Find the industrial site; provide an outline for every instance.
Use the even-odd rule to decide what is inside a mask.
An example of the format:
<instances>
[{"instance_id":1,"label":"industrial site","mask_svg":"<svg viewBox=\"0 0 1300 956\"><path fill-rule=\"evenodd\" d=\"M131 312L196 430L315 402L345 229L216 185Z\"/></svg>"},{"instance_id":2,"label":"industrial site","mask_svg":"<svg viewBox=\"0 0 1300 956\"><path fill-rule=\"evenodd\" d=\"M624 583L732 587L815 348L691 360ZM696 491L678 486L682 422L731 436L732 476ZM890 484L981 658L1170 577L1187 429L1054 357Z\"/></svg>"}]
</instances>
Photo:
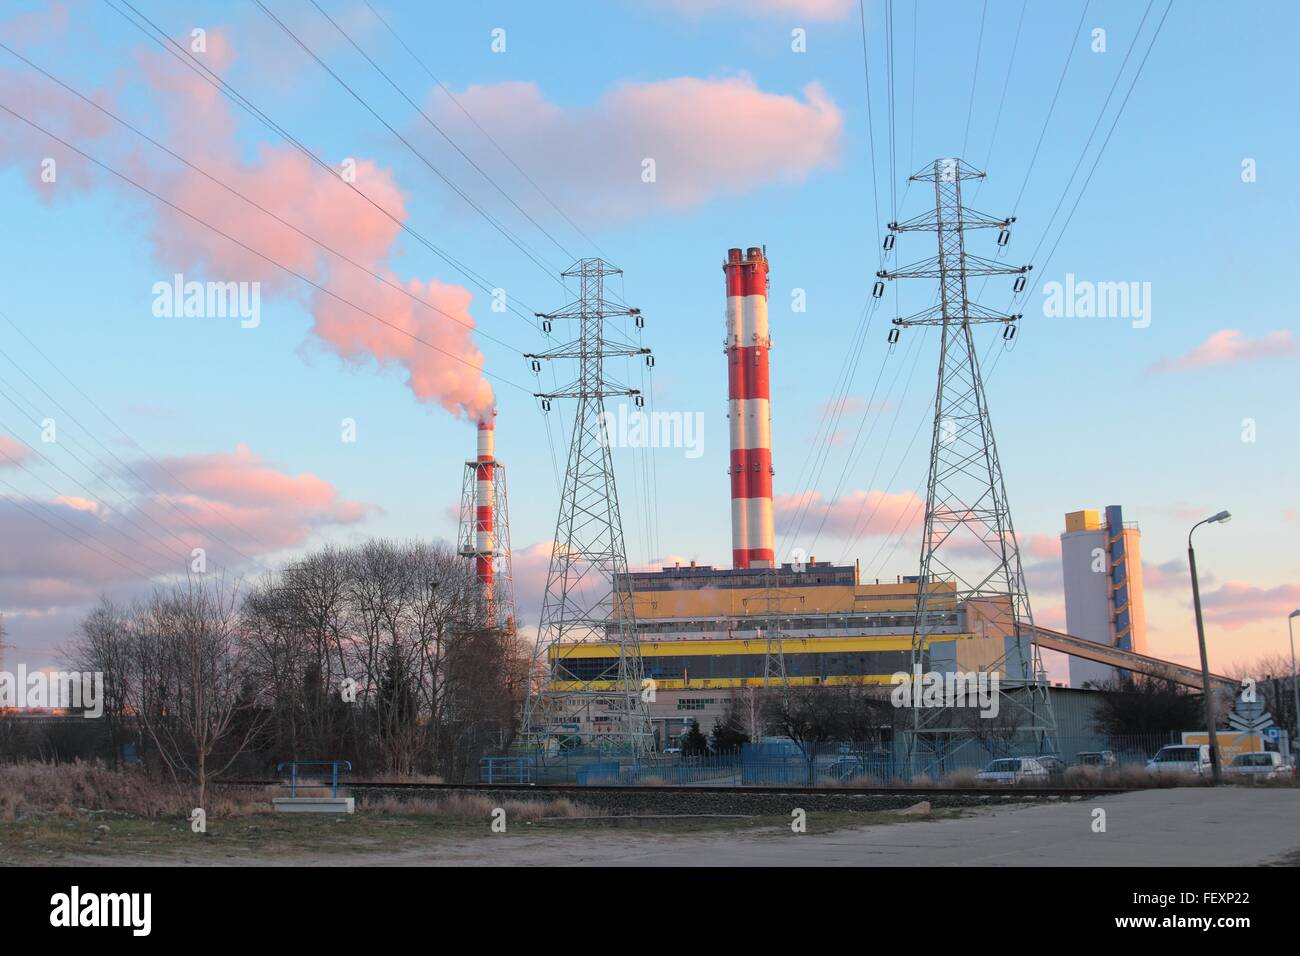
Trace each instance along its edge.
<instances>
[{"instance_id":1,"label":"industrial site","mask_svg":"<svg viewBox=\"0 0 1300 956\"><path fill-rule=\"evenodd\" d=\"M1294 244L1277 222L1296 195L1283 173L1296 136L1284 113L1297 14L1281 2L1227 16L1213 0L779 0L447 7L400 0L19 0L0 16L0 169L11 204L0 318L0 863L24 930L185 939L188 901L220 894L223 868L249 882L236 915L268 923L336 896L368 912L421 912L431 902L402 874L357 881L355 867L1053 867L1051 880L973 881L975 903L1020 903L1090 931L1171 928L1221 935L1279 922L1286 909L1273 869L1300 866L1297 439L1293 401L1300 344L1278 301ZM1211 37L1259 98L1243 104L1198 66ZM901 879L881 890L898 918L927 915Z\"/></svg>"}]
</instances>

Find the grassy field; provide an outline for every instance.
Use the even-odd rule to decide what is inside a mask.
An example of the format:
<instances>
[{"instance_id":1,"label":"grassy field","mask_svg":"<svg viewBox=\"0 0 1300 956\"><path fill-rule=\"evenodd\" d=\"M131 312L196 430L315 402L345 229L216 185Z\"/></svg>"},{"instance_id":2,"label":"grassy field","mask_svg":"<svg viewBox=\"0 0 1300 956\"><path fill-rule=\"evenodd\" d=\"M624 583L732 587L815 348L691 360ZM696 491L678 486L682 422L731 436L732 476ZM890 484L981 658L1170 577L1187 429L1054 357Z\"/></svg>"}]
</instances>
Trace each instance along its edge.
<instances>
[{"instance_id":1,"label":"grassy field","mask_svg":"<svg viewBox=\"0 0 1300 956\"><path fill-rule=\"evenodd\" d=\"M311 859L329 863L346 863L352 858L394 863L403 851L426 850L481 841L497 841L506 855L513 839L578 838L618 830L642 836L681 837L748 833L794 837L788 818L772 816L734 817L655 817L571 816L508 820L505 833L493 833L487 816L476 817L378 811L359 807L354 815L327 815L256 813L209 820L206 834L193 833L186 818L79 814L74 817L39 815L0 823L0 865L22 865L170 863L292 863ZM870 825L891 825L918 819L892 812L872 813L809 813L806 832L817 835ZM922 820L959 817L959 811L938 811Z\"/></svg>"}]
</instances>

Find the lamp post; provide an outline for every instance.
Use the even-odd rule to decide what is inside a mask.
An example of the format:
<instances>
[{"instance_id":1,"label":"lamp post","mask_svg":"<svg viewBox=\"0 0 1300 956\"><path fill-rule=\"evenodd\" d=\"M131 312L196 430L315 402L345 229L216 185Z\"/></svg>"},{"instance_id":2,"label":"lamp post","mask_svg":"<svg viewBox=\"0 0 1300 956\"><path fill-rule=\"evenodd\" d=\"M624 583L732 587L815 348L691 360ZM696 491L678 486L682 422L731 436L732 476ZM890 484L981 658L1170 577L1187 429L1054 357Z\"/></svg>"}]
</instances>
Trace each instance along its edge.
<instances>
[{"instance_id":1,"label":"lamp post","mask_svg":"<svg viewBox=\"0 0 1300 956\"><path fill-rule=\"evenodd\" d=\"M1222 782L1222 774L1216 727L1215 707L1210 679L1197 572L1192 537L1195 530L1202 525L1209 523L1224 523L1232 517L1226 509L1195 524L1189 532L1188 539L1188 553L1203 680L1203 704L1209 742L1213 781L1216 786Z\"/></svg>"},{"instance_id":2,"label":"lamp post","mask_svg":"<svg viewBox=\"0 0 1300 956\"><path fill-rule=\"evenodd\" d=\"M1295 754L1297 738L1300 738L1300 686L1297 682L1296 662L1293 627L1292 622L1300 613L1300 609L1292 611L1288 616L1288 626L1290 641L1292 672L1293 705L1294 703L1293 715L1296 731L1296 736L1292 738L1290 750Z\"/></svg>"}]
</instances>

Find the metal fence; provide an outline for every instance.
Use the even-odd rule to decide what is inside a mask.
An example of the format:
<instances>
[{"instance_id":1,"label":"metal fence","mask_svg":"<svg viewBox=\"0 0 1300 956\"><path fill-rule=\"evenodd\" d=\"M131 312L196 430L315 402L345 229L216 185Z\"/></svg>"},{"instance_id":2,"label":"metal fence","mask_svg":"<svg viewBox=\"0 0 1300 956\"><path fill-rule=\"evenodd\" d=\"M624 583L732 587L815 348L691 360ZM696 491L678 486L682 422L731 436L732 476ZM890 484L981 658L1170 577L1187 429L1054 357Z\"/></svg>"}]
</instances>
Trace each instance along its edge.
<instances>
[{"instance_id":1,"label":"metal fence","mask_svg":"<svg viewBox=\"0 0 1300 956\"><path fill-rule=\"evenodd\" d=\"M549 755L535 754L485 758L480 767L481 783L577 784L581 786L622 785L708 786L855 786L922 785L952 776L972 776L996 759L1014 756L1037 756L1044 752L1056 757L1065 767L1089 765L1142 766L1164 745L1180 742L1177 733L1104 738L1093 735L1055 738L1047 752L1033 746L1031 741L991 743L967 739L954 747L932 745L909 752L905 736L886 744L824 743L808 754L789 740L772 740L744 745L738 752L721 754L655 754L636 757L607 750L576 748ZM1087 765L1080 754L1106 753Z\"/></svg>"}]
</instances>

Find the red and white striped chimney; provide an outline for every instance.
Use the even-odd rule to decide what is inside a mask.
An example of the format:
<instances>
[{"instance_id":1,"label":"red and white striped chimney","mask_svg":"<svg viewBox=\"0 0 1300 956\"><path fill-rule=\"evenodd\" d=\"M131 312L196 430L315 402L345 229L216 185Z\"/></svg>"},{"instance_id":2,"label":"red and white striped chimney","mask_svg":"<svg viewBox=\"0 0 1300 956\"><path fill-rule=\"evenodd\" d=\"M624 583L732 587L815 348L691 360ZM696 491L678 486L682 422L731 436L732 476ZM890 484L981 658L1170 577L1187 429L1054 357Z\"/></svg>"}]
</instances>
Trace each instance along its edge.
<instances>
[{"instance_id":1,"label":"red and white striped chimney","mask_svg":"<svg viewBox=\"0 0 1300 956\"><path fill-rule=\"evenodd\" d=\"M772 474L768 353L770 348L767 302L768 263L762 248L730 249L724 267L727 292L727 328L726 351L728 355L733 568L766 568L774 566L774 520L772 500Z\"/></svg>"},{"instance_id":2,"label":"red and white striped chimney","mask_svg":"<svg viewBox=\"0 0 1300 956\"><path fill-rule=\"evenodd\" d=\"M478 423L476 473L475 556L477 577L483 589L485 602L490 606L493 598L494 570L494 517L493 513L494 491L494 421L489 418Z\"/></svg>"}]
</instances>

